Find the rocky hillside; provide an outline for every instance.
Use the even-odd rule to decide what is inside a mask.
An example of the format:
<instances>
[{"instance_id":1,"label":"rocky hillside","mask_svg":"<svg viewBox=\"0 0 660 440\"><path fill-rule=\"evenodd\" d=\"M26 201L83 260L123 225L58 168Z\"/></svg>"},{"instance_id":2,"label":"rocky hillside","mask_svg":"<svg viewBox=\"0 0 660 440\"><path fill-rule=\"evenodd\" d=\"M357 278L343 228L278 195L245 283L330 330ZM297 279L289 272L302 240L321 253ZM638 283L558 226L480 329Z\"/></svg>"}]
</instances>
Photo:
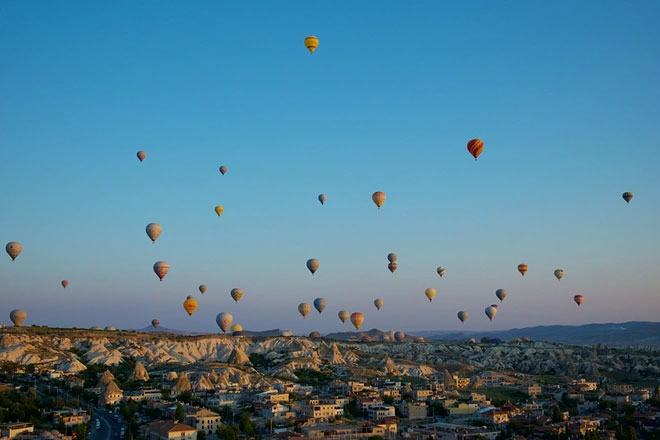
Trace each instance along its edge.
<instances>
[{"instance_id":1,"label":"rocky hillside","mask_svg":"<svg viewBox=\"0 0 660 440\"><path fill-rule=\"evenodd\" d=\"M432 376L448 367L469 370L510 370L533 374L594 374L600 372L634 373L649 376L660 376L660 350L645 350L600 349L543 342L525 342L494 344L455 342L415 342L405 339L401 342L346 342L300 337L236 337L216 335L187 336L114 331L91 331L29 328L23 329L4 328L0 334L0 362L9 361L24 365L53 368L66 373L77 373L92 364L117 365L126 360L131 359L141 363L148 369L190 365L217 365L254 374L295 380L297 370L330 370L339 375L389 375Z\"/></svg>"}]
</instances>

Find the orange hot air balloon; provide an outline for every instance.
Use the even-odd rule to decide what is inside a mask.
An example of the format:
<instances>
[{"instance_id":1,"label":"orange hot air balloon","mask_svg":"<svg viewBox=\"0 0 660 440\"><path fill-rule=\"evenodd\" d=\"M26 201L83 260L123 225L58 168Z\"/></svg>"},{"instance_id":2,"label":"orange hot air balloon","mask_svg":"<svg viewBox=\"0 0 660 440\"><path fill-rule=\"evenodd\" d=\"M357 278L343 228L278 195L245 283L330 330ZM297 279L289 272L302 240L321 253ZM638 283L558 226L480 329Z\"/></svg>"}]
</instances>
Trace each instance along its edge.
<instances>
[{"instance_id":1,"label":"orange hot air balloon","mask_svg":"<svg viewBox=\"0 0 660 440\"><path fill-rule=\"evenodd\" d=\"M161 282L168 273L170 268L169 264L163 261L159 261L154 264L153 269L156 274L159 278Z\"/></svg>"},{"instance_id":2,"label":"orange hot air balloon","mask_svg":"<svg viewBox=\"0 0 660 440\"><path fill-rule=\"evenodd\" d=\"M184 301L183 306L184 309L188 314L190 317L195 312L198 306L197 301L191 296L187 296L186 300Z\"/></svg>"},{"instance_id":3,"label":"orange hot air balloon","mask_svg":"<svg viewBox=\"0 0 660 440\"><path fill-rule=\"evenodd\" d=\"M579 306L581 306L584 302L584 296L580 294L578 294L574 296L574 302Z\"/></svg>"},{"instance_id":4,"label":"orange hot air balloon","mask_svg":"<svg viewBox=\"0 0 660 440\"><path fill-rule=\"evenodd\" d=\"M386 193L381 191L377 191L372 194L372 200L380 210L386 199Z\"/></svg>"},{"instance_id":5,"label":"orange hot air balloon","mask_svg":"<svg viewBox=\"0 0 660 440\"><path fill-rule=\"evenodd\" d=\"M351 314L350 319L356 330L359 330L364 320L364 314L361 312L355 312Z\"/></svg>"},{"instance_id":6,"label":"orange hot air balloon","mask_svg":"<svg viewBox=\"0 0 660 440\"><path fill-rule=\"evenodd\" d=\"M483 151L484 149L484 142L480 139L476 138L468 141L467 145L467 149L469 152L474 158L476 160Z\"/></svg>"},{"instance_id":7,"label":"orange hot air balloon","mask_svg":"<svg viewBox=\"0 0 660 440\"><path fill-rule=\"evenodd\" d=\"M208 290L208 289L206 285L203 284L199 286L198 289L202 295L203 294Z\"/></svg>"},{"instance_id":8,"label":"orange hot air balloon","mask_svg":"<svg viewBox=\"0 0 660 440\"><path fill-rule=\"evenodd\" d=\"M13 261L15 260L22 251L23 247L22 247L21 243L13 241L8 243L7 242L5 249L7 253Z\"/></svg>"},{"instance_id":9,"label":"orange hot air balloon","mask_svg":"<svg viewBox=\"0 0 660 440\"><path fill-rule=\"evenodd\" d=\"M393 273L397 270L398 266L398 263L396 262L392 262L388 264L388 269Z\"/></svg>"},{"instance_id":10,"label":"orange hot air balloon","mask_svg":"<svg viewBox=\"0 0 660 440\"><path fill-rule=\"evenodd\" d=\"M60 281L63 288L67 288L68 284L69 286L69 281L65 279L65 280Z\"/></svg>"},{"instance_id":11,"label":"orange hot air balloon","mask_svg":"<svg viewBox=\"0 0 660 440\"><path fill-rule=\"evenodd\" d=\"M528 270L528 265L524 263L522 263L517 266L518 271L521 273L522 277L523 275L524 277Z\"/></svg>"},{"instance_id":12,"label":"orange hot air balloon","mask_svg":"<svg viewBox=\"0 0 660 440\"><path fill-rule=\"evenodd\" d=\"M141 151L141 150L137 152L137 156L140 162L144 161L147 155L145 151Z\"/></svg>"}]
</instances>

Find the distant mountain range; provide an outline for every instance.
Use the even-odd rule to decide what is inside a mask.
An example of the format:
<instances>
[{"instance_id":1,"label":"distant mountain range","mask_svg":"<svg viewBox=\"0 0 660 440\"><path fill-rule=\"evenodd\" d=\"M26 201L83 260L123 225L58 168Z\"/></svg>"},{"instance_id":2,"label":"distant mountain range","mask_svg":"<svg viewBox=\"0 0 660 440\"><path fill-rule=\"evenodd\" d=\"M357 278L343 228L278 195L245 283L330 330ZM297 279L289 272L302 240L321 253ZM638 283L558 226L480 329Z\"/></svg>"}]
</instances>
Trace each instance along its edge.
<instances>
[{"instance_id":1,"label":"distant mountain range","mask_svg":"<svg viewBox=\"0 0 660 440\"><path fill-rule=\"evenodd\" d=\"M660 322L642 322L632 321L623 323L600 323L580 325L554 325L527 327L498 331L474 332L466 331L462 332L450 331L425 331L407 332L408 340L412 336L421 336L428 340L445 341L463 341L473 338L478 340L485 337L500 339L506 341L522 338L527 338L537 341L544 341L580 345L588 345L601 344L612 346L653 346L660 347ZM350 340L381 341L388 338L388 332L372 329L367 331L357 332L342 332L326 334L326 338L345 341ZM207 333L184 331L159 327L155 329L151 326L136 330L140 332L182 335L201 335ZM266 337L286 335L291 333L278 329L260 331L244 331L242 335L254 337Z\"/></svg>"},{"instance_id":2,"label":"distant mountain range","mask_svg":"<svg viewBox=\"0 0 660 440\"><path fill-rule=\"evenodd\" d=\"M504 340L509 340L526 337L534 340L583 345L603 344L613 346L660 346L660 322L640 322L633 321L622 323L600 323L580 325L553 325L518 328L501 331L477 332L433 331L427 331L411 332L410 334L424 337L433 340L463 340L471 338L479 339L483 337L498 338Z\"/></svg>"}]
</instances>

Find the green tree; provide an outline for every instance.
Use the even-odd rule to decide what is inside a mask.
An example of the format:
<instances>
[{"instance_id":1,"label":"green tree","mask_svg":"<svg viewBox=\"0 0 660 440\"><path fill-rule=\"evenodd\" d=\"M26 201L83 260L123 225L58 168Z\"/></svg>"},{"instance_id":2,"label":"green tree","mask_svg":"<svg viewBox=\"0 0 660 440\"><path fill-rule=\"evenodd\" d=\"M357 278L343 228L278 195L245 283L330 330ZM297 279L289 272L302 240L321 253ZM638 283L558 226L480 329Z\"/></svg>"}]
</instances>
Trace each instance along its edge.
<instances>
[{"instance_id":1,"label":"green tree","mask_svg":"<svg viewBox=\"0 0 660 440\"><path fill-rule=\"evenodd\" d=\"M218 438L222 440L237 440L239 436L239 431L235 426L229 425L223 425L218 428L217 433Z\"/></svg>"},{"instance_id":2,"label":"green tree","mask_svg":"<svg viewBox=\"0 0 660 440\"><path fill-rule=\"evenodd\" d=\"M175 417L177 421L181 423L183 422L185 418L185 414L184 409L181 403L177 403L176 409L175 412Z\"/></svg>"},{"instance_id":3,"label":"green tree","mask_svg":"<svg viewBox=\"0 0 660 440\"><path fill-rule=\"evenodd\" d=\"M239 420L239 430L248 436L253 436L255 433L255 425L252 421L248 413L242 413Z\"/></svg>"}]
</instances>

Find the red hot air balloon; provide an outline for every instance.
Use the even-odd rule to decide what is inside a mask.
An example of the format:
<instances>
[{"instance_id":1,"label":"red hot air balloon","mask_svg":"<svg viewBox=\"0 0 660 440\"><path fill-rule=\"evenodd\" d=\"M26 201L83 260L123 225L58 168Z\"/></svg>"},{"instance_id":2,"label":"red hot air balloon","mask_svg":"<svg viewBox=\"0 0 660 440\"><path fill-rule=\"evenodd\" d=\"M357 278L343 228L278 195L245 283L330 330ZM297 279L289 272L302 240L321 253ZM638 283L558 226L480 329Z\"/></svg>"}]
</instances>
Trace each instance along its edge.
<instances>
[{"instance_id":1,"label":"red hot air balloon","mask_svg":"<svg viewBox=\"0 0 660 440\"><path fill-rule=\"evenodd\" d=\"M584 302L584 296L580 294L578 294L574 296L574 302L579 306L581 306Z\"/></svg>"},{"instance_id":2,"label":"red hot air balloon","mask_svg":"<svg viewBox=\"0 0 660 440\"><path fill-rule=\"evenodd\" d=\"M484 142L480 139L474 138L476 139L471 139L467 144L467 149L469 152L474 158L476 160L483 151L484 149Z\"/></svg>"},{"instance_id":3,"label":"red hot air balloon","mask_svg":"<svg viewBox=\"0 0 660 440\"><path fill-rule=\"evenodd\" d=\"M520 263L517 268L518 270L521 274L524 277L528 270L528 265L524 263Z\"/></svg>"}]
</instances>

